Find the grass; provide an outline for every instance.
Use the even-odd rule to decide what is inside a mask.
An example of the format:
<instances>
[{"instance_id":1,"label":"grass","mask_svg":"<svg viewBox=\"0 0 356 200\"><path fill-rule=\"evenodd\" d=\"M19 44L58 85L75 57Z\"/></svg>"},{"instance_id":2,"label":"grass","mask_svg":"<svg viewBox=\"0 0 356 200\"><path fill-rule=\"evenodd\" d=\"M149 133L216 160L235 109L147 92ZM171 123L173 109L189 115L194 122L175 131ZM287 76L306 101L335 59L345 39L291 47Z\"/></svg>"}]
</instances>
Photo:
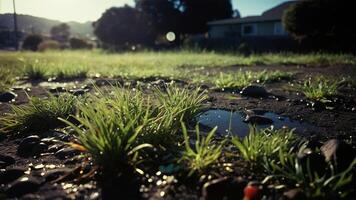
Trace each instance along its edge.
<instances>
[{"instance_id":1,"label":"grass","mask_svg":"<svg viewBox=\"0 0 356 200\"><path fill-rule=\"evenodd\" d=\"M70 125L75 131L82 148L89 152L95 163L108 173L113 173L127 170L129 167L134 165L138 150L151 146L148 144L138 144L137 137L142 133L149 122L153 120L152 113L151 104L143 99L141 93L136 93L129 91L124 91L120 93L115 93L113 98L98 98L92 96L89 102L78 105L79 115L74 118L81 123L77 125L65 120L62 120Z\"/></svg>"},{"instance_id":2,"label":"grass","mask_svg":"<svg viewBox=\"0 0 356 200\"><path fill-rule=\"evenodd\" d=\"M44 67L40 65L29 64L31 65L26 65L23 71L24 76L31 80L41 80L46 78L47 74L47 69Z\"/></svg>"},{"instance_id":3,"label":"grass","mask_svg":"<svg viewBox=\"0 0 356 200\"><path fill-rule=\"evenodd\" d=\"M194 90L182 89L172 86L174 87L169 87L164 91L157 89L154 90L153 99L155 99L156 113L157 119L149 126L153 128L152 129L145 139L150 141L155 140L154 143L163 144L172 143L176 143L175 138L177 132L180 128L180 121L188 122L204 107L203 103L208 97L204 92L200 92L199 89Z\"/></svg>"},{"instance_id":4,"label":"grass","mask_svg":"<svg viewBox=\"0 0 356 200\"><path fill-rule=\"evenodd\" d=\"M195 134L196 132L195 144L191 145L190 141L190 137L188 135L187 130L184 124L182 122L182 130L184 138L184 143L185 147L182 153L182 157L177 162L185 164L189 171L188 176L192 176L194 174L200 174L204 172L210 166L216 162L220 156L222 152L222 148L225 141L224 141L219 144L213 144L212 141L213 137L215 134L217 127L216 127L209 132L206 137L201 136L198 125L196 127Z\"/></svg>"},{"instance_id":5,"label":"grass","mask_svg":"<svg viewBox=\"0 0 356 200\"><path fill-rule=\"evenodd\" d=\"M9 90L13 84L14 84L15 80L14 72L10 69L9 68L4 66L0 66L0 93L3 92L5 92Z\"/></svg>"},{"instance_id":6,"label":"grass","mask_svg":"<svg viewBox=\"0 0 356 200\"><path fill-rule=\"evenodd\" d=\"M260 164L264 162L266 157L271 158L275 158L279 156L279 152L284 152L288 154L291 148L297 141L297 137L293 134L293 130L283 129L277 129L279 130L271 129L258 129L255 127L250 127L250 132L245 138L241 139L237 137L233 137L231 141L238 149L242 157L246 160L252 163Z\"/></svg>"},{"instance_id":7,"label":"grass","mask_svg":"<svg viewBox=\"0 0 356 200\"><path fill-rule=\"evenodd\" d=\"M338 88L341 82L323 77L320 76L320 77L313 78L315 79L310 78L307 80L300 86L299 87L303 92L307 98L314 100L319 100L326 99L330 97L335 96L337 93Z\"/></svg>"},{"instance_id":8,"label":"grass","mask_svg":"<svg viewBox=\"0 0 356 200\"><path fill-rule=\"evenodd\" d=\"M88 76L100 74L104 76L141 77L157 76L181 78L193 78L192 71L203 68L218 67L225 67L237 65L247 66L254 65L349 65L356 64L356 59L353 55L345 54L327 54L323 53L307 54L276 53L272 54L254 54L248 57L233 53L224 54L204 51L197 52L181 50L182 51L152 52L132 52L116 54L111 54L100 51L51 51L42 53L30 52L5 52L0 55L0 65L9 65L14 69L34 65L44 67L47 74L59 74L61 70L76 69L86 69Z\"/></svg>"},{"instance_id":9,"label":"grass","mask_svg":"<svg viewBox=\"0 0 356 200\"><path fill-rule=\"evenodd\" d=\"M351 185L354 167L356 164L356 157L346 170L339 172L335 172L332 165L325 163L326 169L320 168L323 164L319 162L316 168L314 160L314 166L311 167L312 157L303 161L298 156L306 147L307 143L303 142L294 135L292 130L277 130L267 129L257 130L251 126L249 135L243 139L236 138L232 138L232 142L237 148L243 158L253 166L263 170L267 176L266 180L274 180L278 184L287 184L287 186L292 186L302 188L308 199L332 199L349 198L353 189ZM314 149L315 152L321 151L318 149Z\"/></svg>"},{"instance_id":10,"label":"grass","mask_svg":"<svg viewBox=\"0 0 356 200\"><path fill-rule=\"evenodd\" d=\"M314 162L314 166L312 166L312 156L305 161L303 161L297 157L298 151L293 151L289 150L288 152L281 149L279 151L279 156L271 160L266 159L263 163L267 172L272 175L270 176L276 179L283 183L287 183L289 185L294 185L297 187L301 187L309 199L346 199L350 198L351 193L355 188L351 187L354 173L354 166L356 166L356 157L348 168L340 172L335 172L331 163L328 163L325 170L321 168L322 163L318 164L317 169ZM305 144L299 148L299 152L305 150ZM314 151L320 151L319 149Z\"/></svg>"},{"instance_id":11,"label":"grass","mask_svg":"<svg viewBox=\"0 0 356 200\"><path fill-rule=\"evenodd\" d=\"M137 151L142 148L151 146L158 147L163 146L173 148L172 144L177 145L176 134L179 130L180 120L186 120L193 116L202 106L202 101L207 97L196 90L179 89L173 86L169 86L164 92L155 89L150 93L146 94L137 89L133 90L122 88L117 88L111 87L106 90L101 89L97 89L94 95L89 96L86 102L78 104L78 114L74 118L81 123L79 125L73 124L67 120L62 120L75 129L79 144L74 145L79 146L89 152L97 164L107 171L117 172L128 166L133 166L143 158L137 157Z\"/></svg>"},{"instance_id":12,"label":"grass","mask_svg":"<svg viewBox=\"0 0 356 200\"><path fill-rule=\"evenodd\" d=\"M16 106L12 106L12 113L7 113L0 117L0 131L7 133L21 133L31 131L45 131L54 128L64 124L57 119L60 118L68 119L71 114L75 113L77 99L73 96L68 94L64 94L57 97L51 96L46 99L42 99L35 97L29 97L29 103L24 105Z\"/></svg>"},{"instance_id":13,"label":"grass","mask_svg":"<svg viewBox=\"0 0 356 200\"><path fill-rule=\"evenodd\" d=\"M71 69L67 69L59 70L54 74L52 75L60 79L69 79L82 78L86 78L87 76L88 70L84 68L80 69L73 68Z\"/></svg>"},{"instance_id":14,"label":"grass","mask_svg":"<svg viewBox=\"0 0 356 200\"><path fill-rule=\"evenodd\" d=\"M254 83L264 84L267 83L276 82L282 80L288 80L292 78L293 74L291 73L279 71L274 71L268 72L265 70L259 72L245 71L241 71L241 70L237 73L232 74L226 73L220 73L219 76L211 76L207 78L201 77L198 79L206 79L210 82L211 82L218 88L235 88L240 89Z\"/></svg>"}]
</instances>

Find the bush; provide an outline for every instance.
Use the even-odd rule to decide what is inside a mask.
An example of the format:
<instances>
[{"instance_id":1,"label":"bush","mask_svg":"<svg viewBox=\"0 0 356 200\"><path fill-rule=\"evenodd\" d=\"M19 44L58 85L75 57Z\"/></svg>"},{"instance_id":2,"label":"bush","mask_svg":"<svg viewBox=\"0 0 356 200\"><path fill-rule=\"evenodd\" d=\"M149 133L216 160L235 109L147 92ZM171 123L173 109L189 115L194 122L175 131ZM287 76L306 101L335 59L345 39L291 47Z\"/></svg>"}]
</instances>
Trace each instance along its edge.
<instances>
[{"instance_id":1,"label":"bush","mask_svg":"<svg viewBox=\"0 0 356 200\"><path fill-rule=\"evenodd\" d=\"M38 51L42 51L41 52L48 50L60 49L60 45L57 41L51 40L47 40L42 42L38 45Z\"/></svg>"},{"instance_id":2,"label":"bush","mask_svg":"<svg viewBox=\"0 0 356 200\"><path fill-rule=\"evenodd\" d=\"M37 51L38 50L38 46L43 40L42 36L38 35L28 35L24 40L22 48L25 50Z\"/></svg>"},{"instance_id":3,"label":"bush","mask_svg":"<svg viewBox=\"0 0 356 200\"><path fill-rule=\"evenodd\" d=\"M73 49L92 49L93 47L94 46L86 41L86 40L78 38L72 38L69 40L70 46Z\"/></svg>"}]
</instances>

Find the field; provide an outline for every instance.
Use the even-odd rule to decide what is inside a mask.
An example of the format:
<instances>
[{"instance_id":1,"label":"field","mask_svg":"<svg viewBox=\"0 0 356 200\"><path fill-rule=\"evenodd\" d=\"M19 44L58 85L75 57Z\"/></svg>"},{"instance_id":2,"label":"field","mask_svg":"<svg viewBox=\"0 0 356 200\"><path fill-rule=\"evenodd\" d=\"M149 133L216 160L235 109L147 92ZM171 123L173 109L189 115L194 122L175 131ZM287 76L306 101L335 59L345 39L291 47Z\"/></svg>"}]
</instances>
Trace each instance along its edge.
<instances>
[{"instance_id":1,"label":"field","mask_svg":"<svg viewBox=\"0 0 356 200\"><path fill-rule=\"evenodd\" d=\"M120 195L127 195L127 199L224 199L321 199L352 199L355 195L356 142L356 56L349 54L334 54L320 53L308 54L274 53L245 56L231 52L227 53L188 51L109 53L95 50L91 51L51 51L42 53L22 52L0 52L0 198L69 199L108 199Z\"/></svg>"}]
</instances>

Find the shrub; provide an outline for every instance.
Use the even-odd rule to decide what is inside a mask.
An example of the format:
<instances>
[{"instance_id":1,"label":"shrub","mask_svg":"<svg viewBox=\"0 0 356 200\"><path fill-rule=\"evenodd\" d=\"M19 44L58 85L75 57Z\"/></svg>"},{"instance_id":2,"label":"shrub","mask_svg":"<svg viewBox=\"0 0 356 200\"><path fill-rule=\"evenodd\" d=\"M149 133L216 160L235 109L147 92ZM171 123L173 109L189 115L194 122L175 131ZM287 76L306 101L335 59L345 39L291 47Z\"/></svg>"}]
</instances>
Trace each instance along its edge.
<instances>
[{"instance_id":1,"label":"shrub","mask_svg":"<svg viewBox=\"0 0 356 200\"><path fill-rule=\"evenodd\" d=\"M70 46L73 49L91 49L93 48L92 44L88 43L86 40L78 38L72 38L69 40Z\"/></svg>"},{"instance_id":2,"label":"shrub","mask_svg":"<svg viewBox=\"0 0 356 200\"><path fill-rule=\"evenodd\" d=\"M47 40L42 42L38 45L38 51L42 51L41 52L49 50L55 50L60 49L60 45L57 41L51 40Z\"/></svg>"},{"instance_id":3,"label":"shrub","mask_svg":"<svg viewBox=\"0 0 356 200\"><path fill-rule=\"evenodd\" d=\"M25 50L37 51L38 49L39 44L43 41L43 40L42 36L38 35L28 35L24 40L22 47Z\"/></svg>"}]
</instances>

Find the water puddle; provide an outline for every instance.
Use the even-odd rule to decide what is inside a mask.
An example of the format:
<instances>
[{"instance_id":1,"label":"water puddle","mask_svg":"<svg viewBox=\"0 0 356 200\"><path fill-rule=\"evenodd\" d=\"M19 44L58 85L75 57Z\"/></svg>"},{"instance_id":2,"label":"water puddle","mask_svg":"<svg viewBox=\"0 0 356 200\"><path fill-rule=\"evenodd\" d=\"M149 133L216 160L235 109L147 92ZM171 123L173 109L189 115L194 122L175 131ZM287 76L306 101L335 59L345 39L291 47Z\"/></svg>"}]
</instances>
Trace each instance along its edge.
<instances>
[{"instance_id":1,"label":"water puddle","mask_svg":"<svg viewBox=\"0 0 356 200\"><path fill-rule=\"evenodd\" d=\"M245 122L246 114L243 112L232 112L227 110L219 109L211 109L204 112L197 116L196 120L200 125L201 129L208 131L218 125L217 133L221 135L225 135L229 133L229 129L232 134L237 135L241 137L245 137L249 132L249 123ZM257 128L267 128L272 126L276 129L279 129L283 127L294 128L296 133L305 134L308 132L317 130L317 127L310 124L304 122L300 122L277 114L272 112L262 112L258 113L258 115L271 119L273 123L268 123L256 125Z\"/></svg>"}]
</instances>

